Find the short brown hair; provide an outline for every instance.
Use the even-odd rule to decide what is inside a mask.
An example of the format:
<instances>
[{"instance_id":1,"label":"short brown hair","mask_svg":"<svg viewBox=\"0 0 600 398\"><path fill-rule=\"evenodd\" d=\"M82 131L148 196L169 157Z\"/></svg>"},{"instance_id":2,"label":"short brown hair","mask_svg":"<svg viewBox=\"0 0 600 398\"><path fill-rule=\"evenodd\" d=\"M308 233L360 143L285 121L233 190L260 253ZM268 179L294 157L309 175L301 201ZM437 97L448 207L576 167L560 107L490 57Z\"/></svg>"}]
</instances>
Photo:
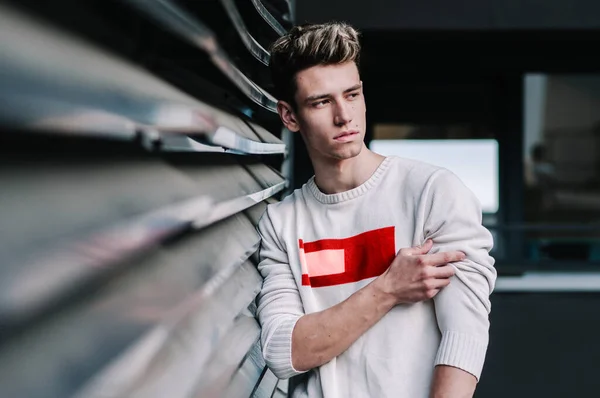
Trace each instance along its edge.
<instances>
[{"instance_id":1,"label":"short brown hair","mask_svg":"<svg viewBox=\"0 0 600 398\"><path fill-rule=\"evenodd\" d=\"M295 26L286 34L273 43L271 47L270 67L271 75L275 90L275 96L295 106L294 96L296 91L295 77L298 72L317 65L324 65L339 64L353 61L359 67L360 53L359 32L348 24L339 22L331 22L322 24L310 24Z\"/></svg>"}]
</instances>

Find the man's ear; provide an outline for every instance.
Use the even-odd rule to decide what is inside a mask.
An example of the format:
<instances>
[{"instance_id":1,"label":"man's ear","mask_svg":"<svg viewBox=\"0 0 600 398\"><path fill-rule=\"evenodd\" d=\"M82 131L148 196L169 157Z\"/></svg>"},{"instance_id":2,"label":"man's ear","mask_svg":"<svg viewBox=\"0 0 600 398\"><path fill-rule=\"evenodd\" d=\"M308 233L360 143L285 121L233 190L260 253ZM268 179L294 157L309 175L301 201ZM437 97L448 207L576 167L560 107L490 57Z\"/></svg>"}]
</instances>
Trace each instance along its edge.
<instances>
[{"instance_id":1,"label":"man's ear","mask_svg":"<svg viewBox=\"0 0 600 398\"><path fill-rule=\"evenodd\" d=\"M287 102L280 100L277 104L277 110L282 122L287 129L293 132L298 132L300 128L299 124L296 118L296 116L291 105Z\"/></svg>"}]
</instances>

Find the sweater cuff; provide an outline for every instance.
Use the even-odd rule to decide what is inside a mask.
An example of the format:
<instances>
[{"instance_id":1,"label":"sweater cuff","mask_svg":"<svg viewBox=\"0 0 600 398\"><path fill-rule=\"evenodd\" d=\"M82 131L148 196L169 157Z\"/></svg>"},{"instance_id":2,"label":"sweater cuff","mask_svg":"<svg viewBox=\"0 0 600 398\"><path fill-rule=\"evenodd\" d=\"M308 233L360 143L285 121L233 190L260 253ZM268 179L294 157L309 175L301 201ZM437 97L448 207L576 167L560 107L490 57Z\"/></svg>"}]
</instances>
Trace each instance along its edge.
<instances>
[{"instance_id":1,"label":"sweater cuff","mask_svg":"<svg viewBox=\"0 0 600 398\"><path fill-rule=\"evenodd\" d=\"M280 379L286 379L306 372L304 371L299 371L294 368L292 364L292 332L300 316L297 317L285 319L278 327L266 346L263 353L267 364L273 373Z\"/></svg>"},{"instance_id":2,"label":"sweater cuff","mask_svg":"<svg viewBox=\"0 0 600 398\"><path fill-rule=\"evenodd\" d=\"M475 376L479 382L487 350L487 342L484 342L468 334L451 331L447 331L443 333L435 361L435 365L446 365L459 368Z\"/></svg>"}]
</instances>

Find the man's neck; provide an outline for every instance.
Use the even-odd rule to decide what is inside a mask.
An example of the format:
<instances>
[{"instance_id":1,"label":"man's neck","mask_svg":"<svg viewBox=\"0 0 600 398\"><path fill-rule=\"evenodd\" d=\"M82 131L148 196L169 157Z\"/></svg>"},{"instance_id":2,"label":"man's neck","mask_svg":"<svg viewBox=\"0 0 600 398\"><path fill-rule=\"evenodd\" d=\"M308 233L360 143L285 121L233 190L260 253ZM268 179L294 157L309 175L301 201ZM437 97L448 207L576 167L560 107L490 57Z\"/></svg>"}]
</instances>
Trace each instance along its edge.
<instances>
[{"instance_id":1,"label":"man's neck","mask_svg":"<svg viewBox=\"0 0 600 398\"><path fill-rule=\"evenodd\" d=\"M350 159L329 161L313 161L313 165L315 172L315 182L321 191L326 194L332 194L344 192L360 186L370 178L380 165L384 157L369 150L364 146L361 152L358 156Z\"/></svg>"}]
</instances>

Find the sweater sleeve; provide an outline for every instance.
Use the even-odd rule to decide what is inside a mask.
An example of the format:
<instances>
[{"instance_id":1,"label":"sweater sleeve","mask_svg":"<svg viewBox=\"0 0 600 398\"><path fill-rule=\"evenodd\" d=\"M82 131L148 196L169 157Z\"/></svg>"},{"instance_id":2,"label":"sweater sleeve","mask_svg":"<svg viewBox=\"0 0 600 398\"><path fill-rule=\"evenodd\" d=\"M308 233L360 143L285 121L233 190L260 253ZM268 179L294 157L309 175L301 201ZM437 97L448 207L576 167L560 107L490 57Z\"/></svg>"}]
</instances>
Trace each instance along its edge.
<instances>
[{"instance_id":1,"label":"sweater sleeve","mask_svg":"<svg viewBox=\"0 0 600 398\"><path fill-rule=\"evenodd\" d=\"M435 173L430 180L425 205L424 237L433 239L434 244L430 253L458 250L466 254L465 260L454 264L456 272L449 285L440 291L434 298L437 321L442 337L435 361L435 365L447 365L459 368L472 374L479 380L485 359L489 337L489 314L491 310L490 295L496 282L496 271L494 267L494 259L488 254L493 246L492 234L482 225L482 213L479 201L457 176L447 170L443 169Z\"/></svg>"},{"instance_id":2,"label":"sweater sleeve","mask_svg":"<svg viewBox=\"0 0 600 398\"><path fill-rule=\"evenodd\" d=\"M260 261L257 267L263 278L263 285L258 297L257 316L262 329L261 336L262 352L267 365L279 379L286 379L305 372L297 371L292 365L291 355L292 341L292 332L298 319L304 314L303 307L296 282L290 268L287 252L281 247L267 209L259 222L258 229L262 239L259 254Z\"/></svg>"}]
</instances>

